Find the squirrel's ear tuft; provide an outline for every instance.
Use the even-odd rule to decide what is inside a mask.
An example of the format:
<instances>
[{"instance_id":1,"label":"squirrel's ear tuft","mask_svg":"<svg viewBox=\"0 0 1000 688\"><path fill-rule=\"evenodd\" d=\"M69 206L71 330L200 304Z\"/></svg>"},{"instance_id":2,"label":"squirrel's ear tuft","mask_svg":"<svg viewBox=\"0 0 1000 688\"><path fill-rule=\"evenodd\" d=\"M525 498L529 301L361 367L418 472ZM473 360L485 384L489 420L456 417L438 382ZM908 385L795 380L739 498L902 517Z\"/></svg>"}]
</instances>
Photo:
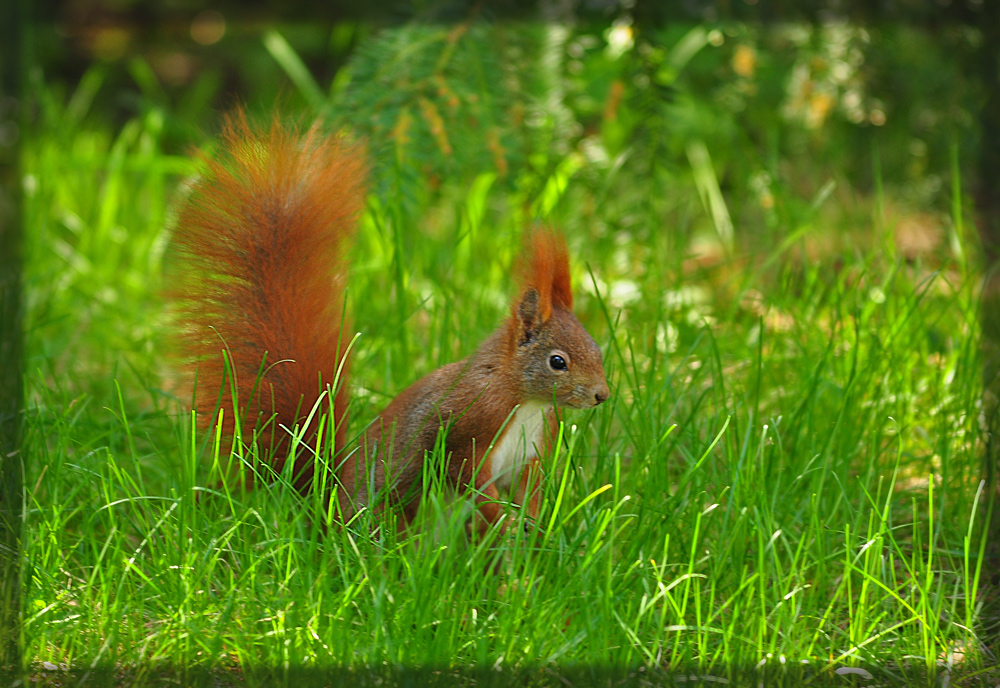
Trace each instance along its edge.
<instances>
[{"instance_id":1,"label":"squirrel's ear tuft","mask_svg":"<svg viewBox=\"0 0 1000 688\"><path fill-rule=\"evenodd\" d=\"M538 304L537 311L539 324L548 320L553 306L572 311L573 299L570 282L568 255L565 239L561 234L551 229L538 227L527 235L521 259L520 271L522 286L522 303L529 290L538 290Z\"/></svg>"}]
</instances>

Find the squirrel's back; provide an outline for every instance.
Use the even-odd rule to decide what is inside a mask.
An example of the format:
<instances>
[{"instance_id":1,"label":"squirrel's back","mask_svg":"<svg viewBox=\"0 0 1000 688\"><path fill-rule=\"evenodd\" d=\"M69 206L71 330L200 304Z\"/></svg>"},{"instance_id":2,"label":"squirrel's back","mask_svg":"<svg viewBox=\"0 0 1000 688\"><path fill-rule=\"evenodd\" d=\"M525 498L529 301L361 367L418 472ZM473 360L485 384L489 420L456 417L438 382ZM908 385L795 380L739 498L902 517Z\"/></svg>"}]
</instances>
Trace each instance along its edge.
<instances>
[{"instance_id":1,"label":"squirrel's back","mask_svg":"<svg viewBox=\"0 0 1000 688\"><path fill-rule=\"evenodd\" d=\"M193 188L180 213L174 238L175 249L186 265L170 289L187 320L179 335L187 357L197 364L197 405L202 425L214 422L216 407L224 412L224 433L231 436L237 416L245 438L259 424L264 430L259 442L271 451L271 466L280 472L288 431L305 418L326 388L336 384L334 411L339 448L346 430L345 351L349 343L343 310L346 267L345 260L366 195L366 165L360 147L324 133L315 126L304 132L275 120L267 131L255 130L241 112L227 122L220 147ZM311 461L305 457L295 468L295 485L305 488L312 474ZM238 399L238 409L233 408L233 389Z\"/></svg>"}]
</instances>

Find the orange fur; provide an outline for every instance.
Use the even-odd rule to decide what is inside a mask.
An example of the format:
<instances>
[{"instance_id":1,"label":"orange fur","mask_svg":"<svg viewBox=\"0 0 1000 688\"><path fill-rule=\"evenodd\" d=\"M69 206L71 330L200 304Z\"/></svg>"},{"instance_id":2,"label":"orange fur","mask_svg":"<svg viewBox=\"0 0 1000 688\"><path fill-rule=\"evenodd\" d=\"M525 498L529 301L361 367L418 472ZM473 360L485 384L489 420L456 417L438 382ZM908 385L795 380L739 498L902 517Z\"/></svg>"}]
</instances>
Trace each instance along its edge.
<instances>
[{"instance_id":1,"label":"orange fur","mask_svg":"<svg viewBox=\"0 0 1000 688\"><path fill-rule=\"evenodd\" d=\"M275 123L261 134L240 113L227 123L220 152L195 186L180 215L174 243L183 267L170 290L187 321L178 336L199 368L197 404L203 426L214 421L211 411L218 404L226 415L223 430L228 438L239 432L247 444L254 432L266 453L261 458L279 473L287 463L289 429L301 423L346 363L343 312L347 251L365 196L365 165L359 149L314 127L304 132ZM527 234L520 264L520 289L510 317L470 356L429 373L398 394L346 455L335 475L337 507L345 518L365 507L377 513L386 502L401 506L406 519L415 514L426 459L444 443L448 477L455 485L475 488L480 531L499 523L503 515L496 477L536 516L544 477L540 460L556 435L554 406L589 410L605 401L609 394L600 349L573 314L566 240L550 229L539 229ZM335 449L345 449L346 400L343 374L334 398ZM292 482L303 492L312 486L313 454L306 446L297 453ZM519 411L543 413L546 426L533 417L514 425L524 436L500 446ZM222 354L227 350L235 376L238 401L234 406ZM315 448L318 429L314 420L302 439ZM523 455L517 456L516 441L523 441Z\"/></svg>"},{"instance_id":2,"label":"orange fur","mask_svg":"<svg viewBox=\"0 0 1000 688\"><path fill-rule=\"evenodd\" d=\"M366 165L360 148L341 139L325 135L315 125L304 133L275 121L266 132L253 129L241 111L226 122L221 149L197 182L180 215L174 238L175 247L186 265L170 289L188 321L179 338L197 365L199 421L206 426L215 420L211 412L219 403L224 412L224 431L231 437L235 416L241 419L240 431L247 440L254 428L263 428L262 446L271 446L270 466L281 472L288 433L278 423L290 429L310 412L323 390L334 384L340 364L345 363L334 401L337 447L343 447L346 429L345 352L350 339L341 337L346 266L343 261L366 195ZM294 470L296 487L307 488L313 470L308 451L301 451ZM222 354L226 349L237 382L238 412L234 412L231 389ZM317 431L310 426L306 439Z\"/></svg>"},{"instance_id":3,"label":"orange fur","mask_svg":"<svg viewBox=\"0 0 1000 688\"><path fill-rule=\"evenodd\" d=\"M519 269L522 292L532 288L536 289L540 295L539 310L542 322L548 321L553 306L571 311L573 306L573 297L571 289L568 251L563 235L551 229L538 227L526 235L522 261Z\"/></svg>"}]
</instances>

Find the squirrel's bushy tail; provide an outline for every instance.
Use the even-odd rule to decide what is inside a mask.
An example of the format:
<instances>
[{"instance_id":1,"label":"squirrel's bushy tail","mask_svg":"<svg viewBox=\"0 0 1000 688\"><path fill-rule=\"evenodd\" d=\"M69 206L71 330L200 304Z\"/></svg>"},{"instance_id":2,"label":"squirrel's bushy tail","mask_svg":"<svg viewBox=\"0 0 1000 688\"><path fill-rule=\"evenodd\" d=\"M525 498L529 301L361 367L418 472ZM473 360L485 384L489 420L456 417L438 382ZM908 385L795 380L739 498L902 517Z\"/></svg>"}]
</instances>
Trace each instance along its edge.
<instances>
[{"instance_id":1,"label":"squirrel's bushy tail","mask_svg":"<svg viewBox=\"0 0 1000 688\"><path fill-rule=\"evenodd\" d=\"M213 409L224 410L224 433L232 434L236 417L245 442L254 428L274 470L283 469L289 430L303 421L325 389L338 381L334 407L339 449L346 429L345 363L339 382L336 377L351 338L343 315L346 258L366 194L366 165L360 147L323 133L315 126L304 132L276 121L265 131L254 129L241 111L227 121L219 150L191 191L179 215L173 242L182 265L170 290L183 315L184 329L179 332L180 341L197 372L197 404L202 424L214 423ZM313 470L310 451L302 448L294 470L296 487L308 488ZM237 389L238 407L234 412L232 388ZM311 426L306 433L307 439L317 431Z\"/></svg>"}]
</instances>

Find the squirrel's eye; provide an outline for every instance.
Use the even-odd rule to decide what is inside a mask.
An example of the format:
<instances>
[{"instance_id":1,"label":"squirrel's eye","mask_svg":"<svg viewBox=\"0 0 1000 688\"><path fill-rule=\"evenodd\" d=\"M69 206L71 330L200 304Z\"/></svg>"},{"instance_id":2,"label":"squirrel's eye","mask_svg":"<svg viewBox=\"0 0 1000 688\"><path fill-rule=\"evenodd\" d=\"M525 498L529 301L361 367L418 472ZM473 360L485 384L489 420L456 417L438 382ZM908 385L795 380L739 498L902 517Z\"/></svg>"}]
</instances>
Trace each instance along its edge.
<instances>
[{"instance_id":1,"label":"squirrel's eye","mask_svg":"<svg viewBox=\"0 0 1000 688\"><path fill-rule=\"evenodd\" d=\"M559 371L563 371L567 370L567 364L565 359L560 354L554 354L550 356L549 362L550 366L553 370Z\"/></svg>"}]
</instances>

